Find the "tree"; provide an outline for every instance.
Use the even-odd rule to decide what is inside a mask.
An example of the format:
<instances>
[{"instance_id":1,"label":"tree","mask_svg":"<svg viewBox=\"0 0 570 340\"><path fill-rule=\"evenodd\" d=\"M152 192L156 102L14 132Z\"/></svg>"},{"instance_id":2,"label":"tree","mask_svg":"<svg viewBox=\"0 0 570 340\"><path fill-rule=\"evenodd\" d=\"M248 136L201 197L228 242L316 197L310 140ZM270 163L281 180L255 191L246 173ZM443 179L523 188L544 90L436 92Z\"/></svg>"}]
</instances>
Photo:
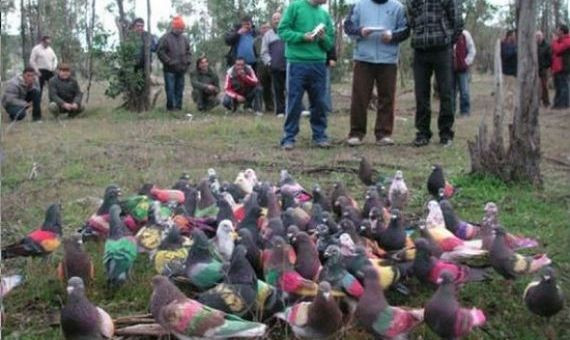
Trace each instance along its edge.
<instances>
[{"instance_id":1,"label":"tree","mask_svg":"<svg viewBox=\"0 0 570 340\"><path fill-rule=\"evenodd\" d=\"M494 130L490 141L487 140L487 127L483 121L475 140L468 143L470 154L472 171L496 175L505 181L525 181L539 187L542 183L540 168L541 155L540 150L539 103L538 96L537 48L535 40L537 4L534 0L518 0L517 4L518 22L518 71L517 76L518 84L515 109L512 123L509 127L510 137L510 146L505 150L503 139L503 125L504 113L502 105L502 73L500 59L500 42L497 41L495 57L495 64L496 106L493 122Z\"/></svg>"}]
</instances>

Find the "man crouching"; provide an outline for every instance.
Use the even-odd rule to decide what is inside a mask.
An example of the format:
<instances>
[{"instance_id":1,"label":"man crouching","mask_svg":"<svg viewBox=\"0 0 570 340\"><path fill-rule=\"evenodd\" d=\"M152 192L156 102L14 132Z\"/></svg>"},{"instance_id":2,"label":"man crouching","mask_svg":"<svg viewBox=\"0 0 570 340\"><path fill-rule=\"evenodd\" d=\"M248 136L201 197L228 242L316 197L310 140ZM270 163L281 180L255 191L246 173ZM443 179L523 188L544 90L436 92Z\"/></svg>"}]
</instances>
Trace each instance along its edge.
<instances>
[{"instance_id":1,"label":"man crouching","mask_svg":"<svg viewBox=\"0 0 570 340\"><path fill-rule=\"evenodd\" d=\"M58 75L49 80L49 96L50 100L49 109L52 114L56 117L63 113L67 113L70 118L74 117L83 111L84 108L81 104L83 95L76 79L71 76L71 67L67 64L60 64L58 68Z\"/></svg>"}]
</instances>

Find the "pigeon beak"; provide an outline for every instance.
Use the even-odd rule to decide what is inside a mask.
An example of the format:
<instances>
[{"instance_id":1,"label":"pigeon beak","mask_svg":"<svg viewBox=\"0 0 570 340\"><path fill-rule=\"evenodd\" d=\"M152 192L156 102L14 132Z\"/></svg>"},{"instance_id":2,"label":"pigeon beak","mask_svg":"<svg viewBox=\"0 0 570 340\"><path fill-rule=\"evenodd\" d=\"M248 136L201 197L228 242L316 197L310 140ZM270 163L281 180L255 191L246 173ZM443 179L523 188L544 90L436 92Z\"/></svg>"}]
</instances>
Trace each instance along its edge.
<instances>
[{"instance_id":1,"label":"pigeon beak","mask_svg":"<svg viewBox=\"0 0 570 340\"><path fill-rule=\"evenodd\" d=\"M69 286L67 286L66 289L67 293L70 294L73 292L74 288L75 287Z\"/></svg>"},{"instance_id":2,"label":"pigeon beak","mask_svg":"<svg viewBox=\"0 0 570 340\"><path fill-rule=\"evenodd\" d=\"M440 285L443 283L443 279L440 277L439 277L436 282L439 286Z\"/></svg>"},{"instance_id":3,"label":"pigeon beak","mask_svg":"<svg viewBox=\"0 0 570 340\"><path fill-rule=\"evenodd\" d=\"M231 238L234 240L238 240L239 238L239 234L237 232L233 231L230 234Z\"/></svg>"}]
</instances>

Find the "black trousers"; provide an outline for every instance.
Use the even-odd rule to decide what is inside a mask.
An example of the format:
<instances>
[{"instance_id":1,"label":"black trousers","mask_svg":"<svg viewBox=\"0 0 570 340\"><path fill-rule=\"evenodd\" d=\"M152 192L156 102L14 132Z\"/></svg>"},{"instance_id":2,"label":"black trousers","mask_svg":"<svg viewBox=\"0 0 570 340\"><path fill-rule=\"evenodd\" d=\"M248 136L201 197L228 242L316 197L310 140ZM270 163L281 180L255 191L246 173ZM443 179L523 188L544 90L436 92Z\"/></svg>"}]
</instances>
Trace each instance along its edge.
<instances>
[{"instance_id":1,"label":"black trousers","mask_svg":"<svg viewBox=\"0 0 570 340\"><path fill-rule=\"evenodd\" d=\"M286 80L286 71L271 70L272 77L273 93L275 108L275 114L285 114L285 102Z\"/></svg>"},{"instance_id":2,"label":"black trousers","mask_svg":"<svg viewBox=\"0 0 570 340\"><path fill-rule=\"evenodd\" d=\"M414 52L414 61L413 66L415 86L416 110L415 124L417 131L417 137L430 139L432 137L431 126L431 87L430 81L434 72L438 86L440 98L440 108L438 122L439 135L441 139L453 139L454 135L453 128L454 120L454 116L452 108L452 48L447 48L440 50L422 50L416 49Z\"/></svg>"},{"instance_id":3,"label":"black trousers","mask_svg":"<svg viewBox=\"0 0 570 340\"><path fill-rule=\"evenodd\" d=\"M40 85L40 94L44 93L43 92L44 85L49 82L49 81L54 75L55 74L51 71L44 69L39 69L40 73L39 81Z\"/></svg>"}]
</instances>

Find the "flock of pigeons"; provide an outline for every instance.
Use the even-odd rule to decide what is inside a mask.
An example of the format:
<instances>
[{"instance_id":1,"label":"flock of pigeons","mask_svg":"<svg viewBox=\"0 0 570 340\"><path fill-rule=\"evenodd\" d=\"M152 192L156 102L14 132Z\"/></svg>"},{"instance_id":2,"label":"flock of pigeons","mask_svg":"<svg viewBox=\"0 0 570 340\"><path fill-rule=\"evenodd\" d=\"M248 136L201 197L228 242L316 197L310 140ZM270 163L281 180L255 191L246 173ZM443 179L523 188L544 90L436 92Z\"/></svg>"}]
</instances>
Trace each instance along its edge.
<instances>
[{"instance_id":1,"label":"flock of pigeons","mask_svg":"<svg viewBox=\"0 0 570 340\"><path fill-rule=\"evenodd\" d=\"M361 207L341 182L326 192L316 185L309 193L286 170L282 170L278 185L260 181L252 168L241 172L233 183L221 182L213 168L196 187L185 174L168 190L146 183L137 194L124 198L118 185L106 187L102 203L77 234L63 240L60 207L56 203L49 207L42 225L19 242L2 248L2 259L24 256L46 256L57 250L63 242L64 256L58 268L58 276L67 283L68 298L61 312L61 326L66 339L95 339L112 337L114 330L113 320L106 312L88 300L85 291L94 275L91 259L82 246L82 240L104 241L104 262L108 286L129 285L135 259L145 253L158 275L152 279L153 291L150 301L150 311L154 319L165 331L183 339L190 337L218 338L263 336L275 318L285 320L298 338L330 338L347 329L347 325L355 324L376 337L391 339L404 336L423 321L443 339L461 338L487 321L482 309L462 307L457 300L458 286L489 279L492 269L509 281L522 275L540 272L536 280L530 283L524 293L524 301L531 312L549 318L563 309L564 297L545 253L529 257L518 254L517 249L537 247L537 241L507 232L499 223L497 205L491 202L485 205L483 221L478 225L461 220L454 211L450 200L456 190L445 180L442 168L436 164L427 180L427 189L434 199L429 202L427 218L408 228L404 216L409 194L401 170L389 179L377 178L369 162L362 158L358 176L368 188ZM413 278L438 288L423 308L396 307L389 304L382 291L392 288L402 294L412 294L405 284ZM2 296L21 282L21 276L2 277ZM189 286L194 295L190 299L177 286Z\"/></svg>"}]
</instances>

